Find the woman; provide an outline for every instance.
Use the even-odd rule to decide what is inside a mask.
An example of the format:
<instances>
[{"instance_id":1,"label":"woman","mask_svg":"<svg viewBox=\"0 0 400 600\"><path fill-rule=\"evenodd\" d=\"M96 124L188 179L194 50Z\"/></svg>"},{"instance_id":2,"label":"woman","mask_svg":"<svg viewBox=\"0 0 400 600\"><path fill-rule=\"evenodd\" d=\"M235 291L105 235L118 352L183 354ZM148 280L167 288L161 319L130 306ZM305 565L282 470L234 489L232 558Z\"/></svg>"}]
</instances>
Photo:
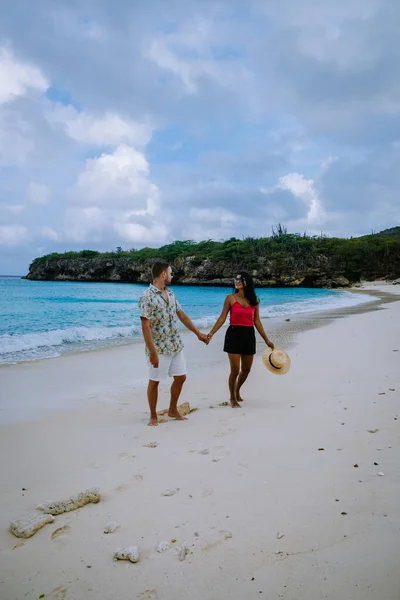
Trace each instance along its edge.
<instances>
[{"instance_id":1,"label":"woman","mask_svg":"<svg viewBox=\"0 0 400 600\"><path fill-rule=\"evenodd\" d=\"M208 336L209 341L225 322L229 312L230 314L230 323L225 336L224 351L228 353L230 364L229 386L230 394L230 403L233 408L241 407L239 403L243 400L240 394L240 389L250 373L256 349L256 343L254 326L269 347L274 350L274 344L270 341L263 328L259 314L259 300L255 294L253 278L246 272L242 272L234 277L235 292L226 296L221 314Z\"/></svg>"}]
</instances>

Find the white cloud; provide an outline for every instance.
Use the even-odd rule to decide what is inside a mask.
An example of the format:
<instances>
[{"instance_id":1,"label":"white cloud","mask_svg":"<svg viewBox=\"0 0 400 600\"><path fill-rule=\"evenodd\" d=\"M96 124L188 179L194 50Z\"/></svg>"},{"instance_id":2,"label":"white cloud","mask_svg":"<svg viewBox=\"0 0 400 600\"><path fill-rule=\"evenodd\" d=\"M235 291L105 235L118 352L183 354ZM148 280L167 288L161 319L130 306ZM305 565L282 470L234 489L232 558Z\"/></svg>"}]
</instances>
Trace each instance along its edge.
<instances>
[{"instance_id":1,"label":"white cloud","mask_svg":"<svg viewBox=\"0 0 400 600\"><path fill-rule=\"evenodd\" d=\"M304 175L297 173L291 173L284 176L280 177L277 186L278 189L290 191L295 197L303 201L308 207L307 221L311 224L315 223L321 219L322 215L322 208L315 185L314 179L307 179Z\"/></svg>"},{"instance_id":2,"label":"white cloud","mask_svg":"<svg viewBox=\"0 0 400 600\"><path fill-rule=\"evenodd\" d=\"M66 237L77 242L111 240L119 239L137 243L162 243L167 237L168 229L166 223L167 219L160 211L159 189L150 181L150 169L144 154L129 146L120 145L111 153L103 153L100 157L86 160L85 168L78 178L70 197L71 205L66 214Z\"/></svg>"},{"instance_id":3,"label":"white cloud","mask_svg":"<svg viewBox=\"0 0 400 600\"><path fill-rule=\"evenodd\" d=\"M123 143L131 144L137 147L145 146L151 138L152 128L148 120L141 123L136 122L130 119L124 119L118 114L111 111L99 116L77 111L73 106L66 106L58 104L47 111L46 115L50 124L56 127L61 127L69 137L79 142L85 143L97 146L116 145Z\"/></svg>"},{"instance_id":4,"label":"white cloud","mask_svg":"<svg viewBox=\"0 0 400 600\"><path fill-rule=\"evenodd\" d=\"M11 101L17 97L25 95L29 89L36 90L43 93L49 86L47 80L39 69L29 64L18 61L8 49L4 46L0 48L0 104Z\"/></svg>"},{"instance_id":5,"label":"white cloud","mask_svg":"<svg viewBox=\"0 0 400 600\"><path fill-rule=\"evenodd\" d=\"M19 245L25 241L26 241L27 228L25 226L17 225L0 225L0 245L9 246L14 246Z\"/></svg>"},{"instance_id":6,"label":"white cloud","mask_svg":"<svg viewBox=\"0 0 400 600\"><path fill-rule=\"evenodd\" d=\"M5 202L1 202L0 205L0 210L5 212L5 211L16 214L23 212L25 208L25 206L20 204L6 204Z\"/></svg>"},{"instance_id":7,"label":"white cloud","mask_svg":"<svg viewBox=\"0 0 400 600\"><path fill-rule=\"evenodd\" d=\"M120 145L111 154L103 153L99 158L87 159L84 170L79 176L73 196L74 202L81 204L130 209L135 210L137 215L153 214L157 204L158 188L149 180L149 165L144 155L133 148L125 145Z\"/></svg>"},{"instance_id":8,"label":"white cloud","mask_svg":"<svg viewBox=\"0 0 400 600\"><path fill-rule=\"evenodd\" d=\"M29 201L34 204L41 205L46 205L50 200L50 191L48 187L43 184L39 184L31 182L28 187L27 192L27 196Z\"/></svg>"},{"instance_id":9,"label":"white cloud","mask_svg":"<svg viewBox=\"0 0 400 600\"><path fill-rule=\"evenodd\" d=\"M40 230L39 234L41 238L54 242L59 240L60 237L58 233L52 228L48 226L43 226Z\"/></svg>"}]
</instances>

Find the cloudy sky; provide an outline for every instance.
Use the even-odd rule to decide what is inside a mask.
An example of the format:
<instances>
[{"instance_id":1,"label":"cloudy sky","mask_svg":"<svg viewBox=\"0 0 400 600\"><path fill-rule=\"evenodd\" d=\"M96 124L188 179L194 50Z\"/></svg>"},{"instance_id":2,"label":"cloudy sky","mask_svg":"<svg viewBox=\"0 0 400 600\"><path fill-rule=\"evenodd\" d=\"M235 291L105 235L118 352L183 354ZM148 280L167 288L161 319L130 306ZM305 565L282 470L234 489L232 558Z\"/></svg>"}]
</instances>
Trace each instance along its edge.
<instances>
[{"instance_id":1,"label":"cloudy sky","mask_svg":"<svg viewBox=\"0 0 400 600\"><path fill-rule=\"evenodd\" d=\"M0 24L0 273L25 274L32 258L53 251L88 248L103 249L157 246L178 239L225 239L231 237L271 235L271 227L281 221L290 231L344 236L360 235L400 224L400 46L399 41L400 3L390 0L87 0L3 0Z\"/></svg>"}]
</instances>

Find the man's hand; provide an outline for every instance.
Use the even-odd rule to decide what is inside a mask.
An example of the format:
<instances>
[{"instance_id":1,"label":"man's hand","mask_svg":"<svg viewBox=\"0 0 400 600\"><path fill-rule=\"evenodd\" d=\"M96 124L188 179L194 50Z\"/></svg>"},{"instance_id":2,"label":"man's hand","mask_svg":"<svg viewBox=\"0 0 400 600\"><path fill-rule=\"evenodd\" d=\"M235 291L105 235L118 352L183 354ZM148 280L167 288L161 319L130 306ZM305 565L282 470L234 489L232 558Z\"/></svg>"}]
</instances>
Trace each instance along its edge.
<instances>
[{"instance_id":1,"label":"man's hand","mask_svg":"<svg viewBox=\"0 0 400 600\"><path fill-rule=\"evenodd\" d=\"M207 345L208 345L209 341L210 341L207 335L203 333L200 332L198 335L198 339L203 342Z\"/></svg>"},{"instance_id":2,"label":"man's hand","mask_svg":"<svg viewBox=\"0 0 400 600\"><path fill-rule=\"evenodd\" d=\"M151 364L154 368L158 368L159 364L159 358L156 350L154 350L150 352L150 354L149 359Z\"/></svg>"}]
</instances>

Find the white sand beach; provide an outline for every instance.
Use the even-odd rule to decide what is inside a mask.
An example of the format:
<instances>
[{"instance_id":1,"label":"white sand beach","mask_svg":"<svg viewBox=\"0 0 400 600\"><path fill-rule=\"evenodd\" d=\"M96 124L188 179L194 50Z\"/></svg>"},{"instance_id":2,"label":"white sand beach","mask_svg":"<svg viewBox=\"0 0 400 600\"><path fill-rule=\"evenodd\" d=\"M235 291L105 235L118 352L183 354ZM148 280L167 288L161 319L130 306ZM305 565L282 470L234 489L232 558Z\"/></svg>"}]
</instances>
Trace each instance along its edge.
<instances>
[{"instance_id":1,"label":"white sand beach","mask_svg":"<svg viewBox=\"0 0 400 600\"><path fill-rule=\"evenodd\" d=\"M1 368L0 437L1 483L0 506L0 599L9 600L48 598L60 600L177 600L238 600L257 598L293 600L398 600L400 596L398 557L400 514L400 302L389 300L388 292L400 298L400 286L378 284L364 287L386 297L377 310L364 306L339 318L318 318L311 329L303 324L311 319L302 314L284 325L278 338L286 343L293 364L285 377L272 376L263 366L259 354L243 392L243 408L234 410L220 404L227 401L227 359L222 351L223 331L219 332L208 347L198 342L192 334L184 335L189 373L181 399L197 409L186 422L171 421L150 429L145 392L147 371L142 344ZM9 532L9 523L47 500L61 500L93 486L100 487L101 501L59 516L29 539L18 539ZM113 561L115 549L139 545L140 562ZM168 382L162 385L158 409L168 407ZM104 526L114 520L121 525L114 533L104 534ZM184 543L190 551L184 561L179 560L179 550ZM164 540L172 545L164 554L155 549ZM162 495L171 487L179 490L171 496Z\"/></svg>"}]
</instances>

